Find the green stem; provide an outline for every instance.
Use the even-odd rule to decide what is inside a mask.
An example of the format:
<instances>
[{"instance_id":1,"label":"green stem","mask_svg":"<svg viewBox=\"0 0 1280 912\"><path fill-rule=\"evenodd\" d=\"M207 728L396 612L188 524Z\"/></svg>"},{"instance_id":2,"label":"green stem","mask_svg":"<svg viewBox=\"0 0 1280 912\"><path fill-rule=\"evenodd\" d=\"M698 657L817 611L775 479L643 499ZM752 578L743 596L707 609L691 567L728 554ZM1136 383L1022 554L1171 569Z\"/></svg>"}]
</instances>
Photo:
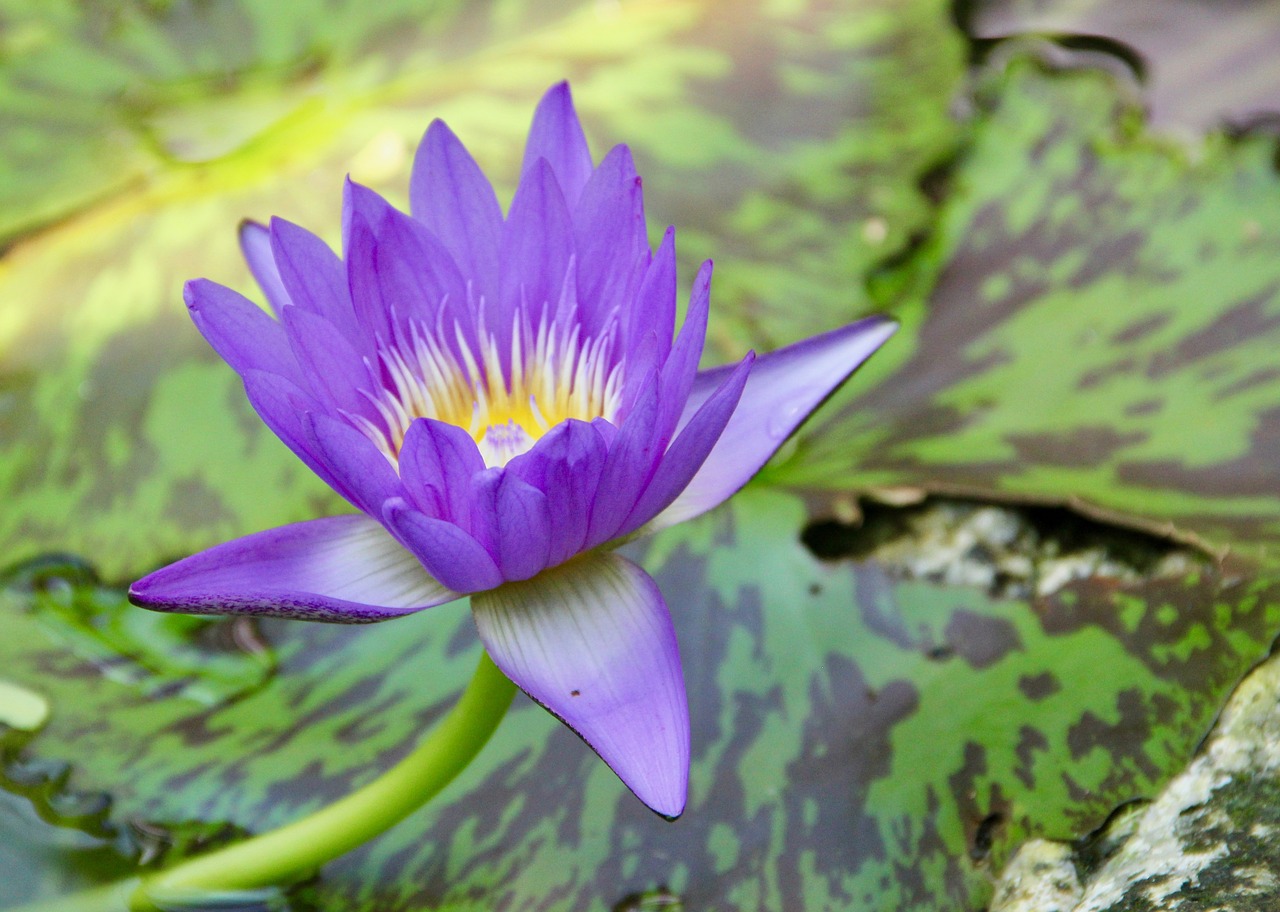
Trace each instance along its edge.
<instances>
[{"instance_id":1,"label":"green stem","mask_svg":"<svg viewBox=\"0 0 1280 912\"><path fill-rule=\"evenodd\" d=\"M516 689L484 653L470 684L450 713L412 753L370 784L298 821L222 849L180 863L170 869L145 878L129 900L132 912L154 912L158 903L196 897L202 893L250 890L288 883L359 846L396 824L439 792L474 758L502 720Z\"/></svg>"},{"instance_id":2,"label":"green stem","mask_svg":"<svg viewBox=\"0 0 1280 912\"><path fill-rule=\"evenodd\" d=\"M119 912L127 908L128 898L140 882L136 877L125 881L119 881L15 908L11 908L7 912Z\"/></svg>"}]
</instances>

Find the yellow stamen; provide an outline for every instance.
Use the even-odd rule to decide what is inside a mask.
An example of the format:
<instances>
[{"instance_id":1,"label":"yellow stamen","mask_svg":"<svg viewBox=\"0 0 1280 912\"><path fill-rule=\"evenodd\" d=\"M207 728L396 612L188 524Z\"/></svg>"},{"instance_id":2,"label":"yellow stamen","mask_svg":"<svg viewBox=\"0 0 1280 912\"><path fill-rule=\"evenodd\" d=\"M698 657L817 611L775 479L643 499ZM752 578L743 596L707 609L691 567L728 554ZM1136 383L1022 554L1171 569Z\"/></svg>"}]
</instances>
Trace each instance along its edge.
<instances>
[{"instance_id":1,"label":"yellow stamen","mask_svg":"<svg viewBox=\"0 0 1280 912\"><path fill-rule=\"evenodd\" d=\"M476 441L488 466L501 465L528 449L549 429L569 419L616 418L622 385L622 367L615 357L616 336L612 328L584 342L577 320L548 322L544 314L535 330L519 311L512 325L509 378L505 377L497 339L480 325L478 351L474 351L460 325L454 327L455 349L442 342L443 330L433 335L417 324L412 325L406 350L384 344L379 354L380 371L370 364L370 375L388 378L385 388L367 394L384 426L362 416L349 416L396 467L405 435L416 418L433 418L466 429Z\"/></svg>"}]
</instances>

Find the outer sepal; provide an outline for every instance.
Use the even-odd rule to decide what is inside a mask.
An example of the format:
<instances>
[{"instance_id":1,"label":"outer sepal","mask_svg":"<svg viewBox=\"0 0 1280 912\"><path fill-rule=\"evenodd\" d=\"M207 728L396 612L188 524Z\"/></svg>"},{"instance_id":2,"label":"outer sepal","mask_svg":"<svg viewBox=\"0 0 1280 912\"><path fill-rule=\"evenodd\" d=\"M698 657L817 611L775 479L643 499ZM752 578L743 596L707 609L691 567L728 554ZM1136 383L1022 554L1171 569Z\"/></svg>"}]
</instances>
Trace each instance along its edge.
<instances>
[{"instance_id":1,"label":"outer sepal","mask_svg":"<svg viewBox=\"0 0 1280 912\"><path fill-rule=\"evenodd\" d=\"M362 515L344 515L288 525L227 542L156 571L130 586L129 597L134 604L155 610L203 614L245 614L347 623L367 623L406 615L460 597L428 574L416 558L374 521Z\"/></svg>"},{"instance_id":2,"label":"outer sepal","mask_svg":"<svg viewBox=\"0 0 1280 912\"><path fill-rule=\"evenodd\" d=\"M871 317L759 357L752 367L738 405L711 452L687 486L648 526L652 531L690 519L719 505L745 484L809 415L897 330L896 322L880 317ZM698 373L678 424L683 429L737 366L730 365Z\"/></svg>"},{"instance_id":3,"label":"outer sepal","mask_svg":"<svg viewBox=\"0 0 1280 912\"><path fill-rule=\"evenodd\" d=\"M686 694L671 617L655 582L638 566L613 552L589 553L527 581L507 584L472 597L473 614L483 642L494 662L518 686L582 737L646 805L667 818L679 817L685 807L690 756L689 724Z\"/></svg>"}]
</instances>

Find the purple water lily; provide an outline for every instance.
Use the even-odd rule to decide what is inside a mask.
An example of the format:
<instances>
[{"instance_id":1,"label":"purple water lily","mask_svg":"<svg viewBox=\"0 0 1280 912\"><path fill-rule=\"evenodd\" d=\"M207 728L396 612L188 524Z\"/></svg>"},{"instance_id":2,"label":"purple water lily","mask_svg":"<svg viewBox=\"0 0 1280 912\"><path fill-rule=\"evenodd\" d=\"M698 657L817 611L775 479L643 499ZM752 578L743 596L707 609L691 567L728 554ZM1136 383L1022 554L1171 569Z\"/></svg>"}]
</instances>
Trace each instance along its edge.
<instances>
[{"instance_id":1,"label":"purple water lily","mask_svg":"<svg viewBox=\"0 0 1280 912\"><path fill-rule=\"evenodd\" d=\"M129 597L146 608L197 613L240 613L354 623L390 619L468 595L479 634L493 661L515 684L578 733L648 806L671 818L685 806L690 752L686 695L671 617L655 582L637 565L610 549L625 538L691 518L718 505L744 484L812 410L895 330L891 321L870 318L756 359L698 373L707 324L711 263L699 270L680 332L674 333L677 285L673 229L650 251L639 182L628 147L619 144L594 166L566 83L548 91L533 117L518 188L505 219L489 181L445 123L432 122L414 160L408 216L365 187L347 181L343 210L343 259L308 231L281 219L242 228L243 251L274 312L270 315L231 289L202 279L187 283L184 297L199 331L243 380L250 402L274 433L359 512L262 531L179 561L133 584Z\"/></svg>"}]
</instances>

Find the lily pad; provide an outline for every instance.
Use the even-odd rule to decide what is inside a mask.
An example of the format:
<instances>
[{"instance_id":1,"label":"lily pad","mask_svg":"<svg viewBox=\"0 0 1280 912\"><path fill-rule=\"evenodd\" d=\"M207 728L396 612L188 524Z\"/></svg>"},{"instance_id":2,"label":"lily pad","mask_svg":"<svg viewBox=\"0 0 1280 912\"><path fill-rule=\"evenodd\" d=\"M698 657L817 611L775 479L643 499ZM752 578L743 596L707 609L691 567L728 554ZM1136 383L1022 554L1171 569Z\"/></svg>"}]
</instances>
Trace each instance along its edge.
<instances>
[{"instance_id":1,"label":"lily pad","mask_svg":"<svg viewBox=\"0 0 1280 912\"><path fill-rule=\"evenodd\" d=\"M1274 424L1280 376L1266 365L1279 340L1280 209L1270 140L1211 138L1196 155L1152 137L1113 76L1020 59L980 76L977 116L963 127L946 113L961 82L964 46L940 2L882 0L842 11L776 5L730 16L712 2L625 8L603 25L599 4L535 16L523 7L494 8L464 52L414 47L396 12L308 70L295 30L276 33L280 71L157 95L146 120L152 158L128 194L95 184L93 206L60 177L42 231L14 242L0 272L0 436L17 444L0 453L0 536L10 561L58 550L83 554L112 581L226 537L333 509L333 499L251 416L231 373L215 361L180 312L180 281L199 274L248 288L231 229L239 217L278 214L336 233L338 175L345 171L401 198L412 144L430 116L446 116L502 185L511 187L528 110L544 85L569 73L597 149L625 139L637 150L654 225L677 222L685 257L718 256L714 344L723 353L775 345L843 322L876 302L904 319L900 338L852 382L764 480L833 493L876 485L1075 505L1091 514L1208 543L1214 550L1130 574L1105 561L1022 591L913 578L908 559L875 548L823 563L800 543L810 512L799 498L757 485L729 508L638 547L673 606L689 680L695 742L691 808L673 825L648 814L574 736L522 701L479 760L428 809L296 888L292 902L321 909L597 908L671 895L690 907L926 909L982 906L992 871L1026 835L1074 836L1094 826L1119 803L1153 792L1190 755L1234 681L1265 651L1280 619L1271 543L1280 527ZM72 566L29 568L0 591L0 661L6 684L45 701L43 727L2 736L8 782L37 810L113 848L105 872L168 862L208 842L281 824L364 783L402 756L447 708L474 665L478 647L463 604L368 629L158 619L126 608L119 591ZM18 856L41 872L0 899L11 903L101 880L36 849ZM188 13L162 5L125 30L178 57L167 29ZM941 209L917 185L968 136L964 154L940 184ZM144 852L125 837L138 831L176 835ZM226 35L270 30L265 17L245 16ZM105 157L103 175L133 174L131 161Z\"/></svg>"},{"instance_id":2,"label":"lily pad","mask_svg":"<svg viewBox=\"0 0 1280 912\"><path fill-rule=\"evenodd\" d=\"M880 282L880 293L904 303L895 311L909 326L900 343L870 363L854 393L823 413L824 425L777 475L787 481L831 488L879 485L968 492L979 496L1065 502L1104 517L1197 536L1216 546L1270 545L1280 528L1280 434L1280 373L1272 366L1280 337L1280 185L1273 166L1274 141L1265 137L1208 140L1196 159L1145 132L1138 112L1116 92L1113 77L1098 71L1055 71L1026 56L989 75L981 90L986 110L973 128L973 144L955 170L936 231L918 257Z\"/></svg>"},{"instance_id":3,"label":"lily pad","mask_svg":"<svg viewBox=\"0 0 1280 912\"><path fill-rule=\"evenodd\" d=\"M386 78L426 57L445 60L562 16L574 3L507 4L503 15L481 5L435 3L426 8L411 0L377 4L304 2L125 3L90 6L66 0L12 0L0 12L0 114L7 128L0 137L0 159L6 179L0 186L0 244L121 194L134 192L177 163L210 160L235 151L297 107L300 93L321 90L327 72L368 65L372 56Z\"/></svg>"},{"instance_id":4,"label":"lily pad","mask_svg":"<svg viewBox=\"0 0 1280 912\"><path fill-rule=\"evenodd\" d=\"M810 908L927 909L980 906L987 896L989 871L1027 834L1069 835L1098 824L1116 803L1152 790L1191 753L1231 684L1262 652L1280 617L1280 587L1201 558L1144 585L1096 575L1029 599L905 578L878 558L823 563L797 540L806 509L790 495L758 491L740 496L730 508L656 538L642 556L673 605L688 680L695 737L690 809L672 824L648 812L575 737L522 698L478 760L425 811L331 866L293 898L321 909L599 908L645 892L669 888L692 909ZM23 753L73 759L70 790L112 793L111 822L223 821L255 832L280 824L370 779L410 748L448 706L476 660L478 646L463 604L359 630L273 621L262 626L281 663L272 685L210 707L180 695L161 701L62 649L26 596L5 601L0 659L14 681L44 688L53 709L49 723Z\"/></svg>"},{"instance_id":5,"label":"lily pad","mask_svg":"<svg viewBox=\"0 0 1280 912\"><path fill-rule=\"evenodd\" d=\"M0 577L0 584L28 600L31 614L65 652L98 668L106 677L127 682L154 699L180 695L210 705L236 698L266 684L274 669L274 657L247 620L214 621L196 616L158 614L138 611L119 590L101 585L89 568L69 560L47 559L30 563ZM15 717L5 717L0 703L0 722L18 730L35 731L48 717L47 699L31 691L24 700L19 692L8 695ZM34 725L20 725L13 718L37 721ZM31 704L41 702L44 710Z\"/></svg>"},{"instance_id":6,"label":"lily pad","mask_svg":"<svg viewBox=\"0 0 1280 912\"><path fill-rule=\"evenodd\" d=\"M1152 123L1159 128L1194 132L1273 121L1280 108L1280 12L1274 4L1252 0L1219 4L1202 0L1168 0L1154 4L1137 4L1120 0L976 0L963 5L965 26L973 36L988 40L1031 34L1048 35L1078 49L1093 48L1127 61L1139 80Z\"/></svg>"},{"instance_id":7,"label":"lily pad","mask_svg":"<svg viewBox=\"0 0 1280 912\"><path fill-rule=\"evenodd\" d=\"M145 179L12 246L0 275L0 437L19 443L0 452L0 540L9 561L61 550L87 556L111 580L236 535L333 510L336 499L258 424L233 379L190 326L181 303L182 281L203 275L247 290L253 285L236 249L235 227L241 218L281 215L336 238L343 173L404 199L412 148L432 117L445 117L509 194L534 101L545 86L569 74L598 155L614 142L630 142L645 177L652 225L679 224L686 282L702 256L719 257L713 340L723 358L740 356L750 342L767 347L846 322L866 307L860 279L870 266L927 224L932 208L916 181L954 148L960 132L946 108L963 75L963 39L946 21L942 0L875 1L837 12L816 3L733 13L711 2L604 10L596 4L540 15L522 7L489 11L475 39L430 17L406 35L399 32L400 4L381 12L324 67L273 81L196 82L168 96L158 88L147 134L166 151ZM263 43L279 67L311 47L274 18L277 6L213 4L200 15L181 5L125 14L118 28L172 65L153 75L143 53L135 79L179 78L192 15L225 16L223 36ZM128 60L95 19L74 28L62 82L87 93L106 53L118 69ZM203 50L189 66L235 75L248 49ZM208 135L240 105L252 132L225 149ZM333 45L347 14L296 15L315 26L313 49ZM104 159L104 175L127 171Z\"/></svg>"}]
</instances>

